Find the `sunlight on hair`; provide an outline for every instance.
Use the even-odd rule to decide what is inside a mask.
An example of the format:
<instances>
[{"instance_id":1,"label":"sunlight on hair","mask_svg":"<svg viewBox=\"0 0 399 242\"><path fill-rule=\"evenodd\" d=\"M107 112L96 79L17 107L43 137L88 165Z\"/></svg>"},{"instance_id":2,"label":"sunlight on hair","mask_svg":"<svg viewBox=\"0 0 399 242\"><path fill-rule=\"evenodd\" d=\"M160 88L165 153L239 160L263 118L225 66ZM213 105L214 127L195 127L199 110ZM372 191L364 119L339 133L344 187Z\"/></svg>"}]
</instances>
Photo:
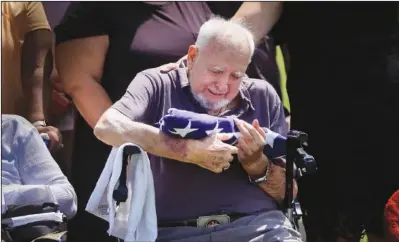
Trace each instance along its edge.
<instances>
[{"instance_id":1,"label":"sunlight on hair","mask_svg":"<svg viewBox=\"0 0 399 242\"><path fill-rule=\"evenodd\" d=\"M227 44L232 44L235 46L242 46L246 42L248 49L249 47L251 58L253 54L255 49L255 44L253 35L248 27L244 23L242 20L227 20L217 16L213 16L201 26L195 45L200 49L204 48L208 44L210 40L218 40L219 42L223 42Z\"/></svg>"}]
</instances>

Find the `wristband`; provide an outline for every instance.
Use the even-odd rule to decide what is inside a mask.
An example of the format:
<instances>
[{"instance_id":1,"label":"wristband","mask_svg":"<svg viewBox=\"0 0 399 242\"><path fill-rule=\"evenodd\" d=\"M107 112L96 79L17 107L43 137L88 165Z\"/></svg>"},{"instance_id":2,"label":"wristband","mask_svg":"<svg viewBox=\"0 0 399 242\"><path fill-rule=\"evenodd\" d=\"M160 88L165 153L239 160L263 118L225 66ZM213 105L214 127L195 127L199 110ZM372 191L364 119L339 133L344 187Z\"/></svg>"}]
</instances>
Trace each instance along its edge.
<instances>
[{"instance_id":1,"label":"wristband","mask_svg":"<svg viewBox=\"0 0 399 242\"><path fill-rule=\"evenodd\" d=\"M257 185L259 185L259 184L264 182L267 181L268 175L269 177L271 163L270 161L265 169L265 172L263 176L259 178L255 179L253 179L249 176L248 176L250 183Z\"/></svg>"},{"instance_id":2,"label":"wristband","mask_svg":"<svg viewBox=\"0 0 399 242\"><path fill-rule=\"evenodd\" d=\"M45 121L43 120L38 120L40 121L36 121L32 123L35 128L42 127L46 127L47 126Z\"/></svg>"}]
</instances>

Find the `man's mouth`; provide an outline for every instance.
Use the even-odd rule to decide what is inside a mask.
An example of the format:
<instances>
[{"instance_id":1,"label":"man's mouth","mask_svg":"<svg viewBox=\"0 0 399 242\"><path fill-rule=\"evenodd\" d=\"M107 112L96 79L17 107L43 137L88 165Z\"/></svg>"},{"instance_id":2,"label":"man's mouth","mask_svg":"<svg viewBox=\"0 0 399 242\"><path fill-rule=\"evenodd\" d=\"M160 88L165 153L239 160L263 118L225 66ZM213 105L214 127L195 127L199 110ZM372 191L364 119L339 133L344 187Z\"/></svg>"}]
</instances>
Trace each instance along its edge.
<instances>
[{"instance_id":1,"label":"man's mouth","mask_svg":"<svg viewBox=\"0 0 399 242\"><path fill-rule=\"evenodd\" d=\"M224 92L224 93L212 91L213 90L209 89L207 90L212 94L216 96L222 96L226 95L227 92Z\"/></svg>"}]
</instances>

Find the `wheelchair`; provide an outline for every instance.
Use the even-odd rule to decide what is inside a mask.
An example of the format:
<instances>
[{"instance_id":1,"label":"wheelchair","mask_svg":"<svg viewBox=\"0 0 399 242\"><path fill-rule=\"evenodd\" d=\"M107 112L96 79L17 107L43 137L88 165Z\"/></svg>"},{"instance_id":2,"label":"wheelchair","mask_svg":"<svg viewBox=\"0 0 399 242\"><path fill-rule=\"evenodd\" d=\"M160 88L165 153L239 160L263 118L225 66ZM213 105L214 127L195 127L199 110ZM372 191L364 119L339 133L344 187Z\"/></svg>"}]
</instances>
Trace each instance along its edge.
<instances>
[{"instance_id":1,"label":"wheelchair","mask_svg":"<svg viewBox=\"0 0 399 242\"><path fill-rule=\"evenodd\" d=\"M286 180L285 199L281 208L291 223L295 230L296 230L301 234L303 241L306 241L306 232L302 220L302 216L303 214L299 202L295 199L293 199L293 178L300 179L303 175L315 173L317 170L317 166L314 158L305 151L304 147L307 146L308 135L300 131L292 130L288 132L286 147L287 145L286 164ZM126 177L127 173L126 170L130 154L131 155L140 153L140 149L138 147L128 146L123 149L123 161L121 174L119 178L119 184L117 188L113 193L113 198L118 204L127 200L128 196L128 189L126 183Z\"/></svg>"},{"instance_id":2,"label":"wheelchair","mask_svg":"<svg viewBox=\"0 0 399 242\"><path fill-rule=\"evenodd\" d=\"M303 213L300 205L297 199L293 199L293 178L300 179L303 175L310 174L314 174L317 170L317 166L314 157L308 154L304 149L307 145L308 135L300 131L292 130L288 132L286 145L287 149L286 160L286 182L285 197L282 209L294 228L301 234L303 241L307 242L305 228L302 219Z\"/></svg>"},{"instance_id":3,"label":"wheelchair","mask_svg":"<svg viewBox=\"0 0 399 242\"><path fill-rule=\"evenodd\" d=\"M9 206L6 212L2 216L1 221L2 225L1 232L1 236L2 242L41 242L58 241L56 242L66 241L66 232L67 234L66 224L67 220L65 215L61 213L56 204L52 203L42 203L44 204L22 205L15 205ZM32 219L30 222L19 222L23 217ZM45 214L51 214L55 216L44 218L38 217Z\"/></svg>"}]
</instances>

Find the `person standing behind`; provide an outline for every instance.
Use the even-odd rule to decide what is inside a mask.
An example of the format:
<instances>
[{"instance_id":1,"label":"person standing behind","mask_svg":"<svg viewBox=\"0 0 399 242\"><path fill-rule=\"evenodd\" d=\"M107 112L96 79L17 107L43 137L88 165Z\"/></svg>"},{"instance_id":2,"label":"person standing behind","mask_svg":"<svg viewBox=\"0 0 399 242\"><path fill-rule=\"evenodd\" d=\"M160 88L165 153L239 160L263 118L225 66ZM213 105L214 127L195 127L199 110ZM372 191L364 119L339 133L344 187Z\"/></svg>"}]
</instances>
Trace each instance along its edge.
<instances>
[{"instance_id":1,"label":"person standing behind","mask_svg":"<svg viewBox=\"0 0 399 242\"><path fill-rule=\"evenodd\" d=\"M49 26L41 2L2 2L2 74L1 78L2 86L2 114L16 114L24 117L32 123L40 133L46 133L50 139L50 150L54 151L60 147L61 139L61 135L57 128L46 125L46 118L50 95L50 75L53 67L52 56L52 34Z\"/></svg>"},{"instance_id":2,"label":"person standing behind","mask_svg":"<svg viewBox=\"0 0 399 242\"><path fill-rule=\"evenodd\" d=\"M273 28L272 33L281 41L286 43L290 56L290 66L287 78L287 86L290 99L293 128L305 131L309 136L310 147L308 151L315 156L319 168L317 174L303 177L299 183L299 199L305 214L304 219L308 241L358 241L365 229L370 242L383 240L383 209L390 195L399 188L397 153L397 142L391 138L399 136L399 4L395 2L279 2L273 10L268 2L245 2L233 18L244 18L253 30L258 41ZM279 22L275 24L283 8Z\"/></svg>"}]
</instances>

